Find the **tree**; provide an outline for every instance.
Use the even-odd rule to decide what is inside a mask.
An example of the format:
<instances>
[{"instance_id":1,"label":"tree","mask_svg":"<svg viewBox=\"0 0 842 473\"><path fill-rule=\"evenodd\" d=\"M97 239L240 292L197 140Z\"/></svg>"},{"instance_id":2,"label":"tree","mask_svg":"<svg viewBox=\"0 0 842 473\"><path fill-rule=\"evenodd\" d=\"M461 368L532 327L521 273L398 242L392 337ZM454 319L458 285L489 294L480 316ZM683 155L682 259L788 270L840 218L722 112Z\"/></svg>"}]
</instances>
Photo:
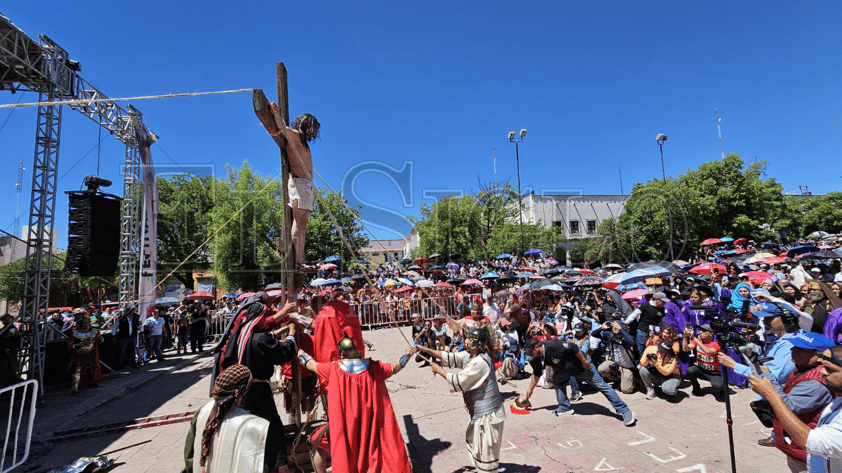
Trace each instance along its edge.
<instances>
[{"instance_id":1,"label":"tree","mask_svg":"<svg viewBox=\"0 0 842 473\"><path fill-rule=\"evenodd\" d=\"M779 216L774 225L774 229L785 231L790 241L807 235L815 231L825 231L831 233L839 233L842 229L842 192L833 192L825 195L809 196L784 196L783 206Z\"/></svg>"},{"instance_id":2,"label":"tree","mask_svg":"<svg viewBox=\"0 0 842 473\"><path fill-rule=\"evenodd\" d=\"M211 190L213 205L211 216L213 239L212 250L214 267L220 287L254 289L278 278L280 266L280 258L276 249L277 241L281 236L282 214L281 185L276 179L265 178L254 172L246 160L239 170L229 167L227 177L216 181Z\"/></svg>"},{"instance_id":3,"label":"tree","mask_svg":"<svg viewBox=\"0 0 842 473\"><path fill-rule=\"evenodd\" d=\"M738 154L730 154L723 160L704 163L696 170L691 170L675 179L671 178L666 181L654 179L644 184L636 184L619 223L620 231L632 237L631 243L636 255L642 259L668 259L669 250L667 203L672 217L673 239L676 258L690 257L701 241L707 238L728 236L761 239L769 238L772 234L768 227L779 215L783 207L782 186L774 179L764 179L765 160L746 166Z\"/></svg>"},{"instance_id":4,"label":"tree","mask_svg":"<svg viewBox=\"0 0 842 473\"><path fill-rule=\"evenodd\" d=\"M202 178L194 175L182 174L166 179L161 177L157 179L159 196L158 235L158 270L164 272L174 271L172 275L190 289L194 286L193 271L204 270L210 267L210 243L205 243L211 234L212 222L211 210L214 206L211 194L214 180L211 176Z\"/></svg>"},{"instance_id":5,"label":"tree","mask_svg":"<svg viewBox=\"0 0 842 473\"><path fill-rule=\"evenodd\" d=\"M359 223L359 210L351 210L347 205L347 201L339 193L327 191L317 187L314 197L314 208L309 217L306 233L306 256L309 261L318 261L334 254L339 254L345 262L355 263L357 258L358 250L368 244L369 240L362 232L363 228ZM353 251L353 254L348 250L335 226L330 214L335 218L341 230L343 236Z\"/></svg>"}]
</instances>

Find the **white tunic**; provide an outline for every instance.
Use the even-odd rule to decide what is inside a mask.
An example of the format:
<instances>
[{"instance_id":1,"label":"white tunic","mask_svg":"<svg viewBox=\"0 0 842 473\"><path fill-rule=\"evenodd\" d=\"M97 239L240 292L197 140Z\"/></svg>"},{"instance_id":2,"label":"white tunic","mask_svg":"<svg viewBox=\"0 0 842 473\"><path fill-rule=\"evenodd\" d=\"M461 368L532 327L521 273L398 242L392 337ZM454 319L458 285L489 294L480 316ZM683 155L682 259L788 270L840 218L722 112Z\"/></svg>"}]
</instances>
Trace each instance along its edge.
<instances>
[{"instance_id":1,"label":"white tunic","mask_svg":"<svg viewBox=\"0 0 842 473\"><path fill-rule=\"evenodd\" d=\"M266 439L268 432L269 422L242 409L234 407L228 414L221 423L213 439L213 447L206 464L206 473L262 473L264 469L264 456ZM214 401L210 401L197 413L194 447L193 473L201 473L200 458L202 434L209 418Z\"/></svg>"}]
</instances>

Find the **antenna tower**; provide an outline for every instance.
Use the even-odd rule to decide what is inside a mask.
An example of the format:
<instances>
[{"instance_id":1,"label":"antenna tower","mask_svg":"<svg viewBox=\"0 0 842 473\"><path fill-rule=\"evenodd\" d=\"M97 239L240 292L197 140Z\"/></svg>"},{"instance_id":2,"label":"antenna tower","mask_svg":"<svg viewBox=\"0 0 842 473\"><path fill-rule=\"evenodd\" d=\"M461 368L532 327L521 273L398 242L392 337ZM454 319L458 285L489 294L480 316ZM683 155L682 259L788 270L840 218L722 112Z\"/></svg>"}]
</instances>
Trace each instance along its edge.
<instances>
[{"instance_id":1,"label":"antenna tower","mask_svg":"<svg viewBox=\"0 0 842 473\"><path fill-rule=\"evenodd\" d=\"M716 108L715 109L716 121L718 133L722 159L724 160L725 159L725 155L724 150L722 139L721 130L720 124L721 120L718 116L718 112Z\"/></svg>"},{"instance_id":2,"label":"antenna tower","mask_svg":"<svg viewBox=\"0 0 842 473\"><path fill-rule=\"evenodd\" d=\"M496 159L496 148L492 148L493 157L494 169L494 185L495 193L497 190L497 180Z\"/></svg>"},{"instance_id":3,"label":"antenna tower","mask_svg":"<svg viewBox=\"0 0 842 473\"><path fill-rule=\"evenodd\" d=\"M25 160L21 159L18 172L18 176L16 186L16 198L15 215L13 231L16 235L20 230L20 206L22 187L22 183L25 169L23 165L24 161Z\"/></svg>"}]
</instances>

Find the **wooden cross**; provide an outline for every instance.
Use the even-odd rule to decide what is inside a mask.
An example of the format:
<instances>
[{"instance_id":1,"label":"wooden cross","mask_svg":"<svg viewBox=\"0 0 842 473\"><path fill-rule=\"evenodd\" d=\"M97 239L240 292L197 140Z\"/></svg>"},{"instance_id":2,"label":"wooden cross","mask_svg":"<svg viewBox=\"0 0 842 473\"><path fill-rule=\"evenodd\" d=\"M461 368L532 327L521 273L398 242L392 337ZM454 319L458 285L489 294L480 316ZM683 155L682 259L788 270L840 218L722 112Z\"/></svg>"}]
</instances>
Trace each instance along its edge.
<instances>
[{"instance_id":1,"label":"wooden cross","mask_svg":"<svg viewBox=\"0 0 842 473\"><path fill-rule=\"evenodd\" d=\"M288 188L288 177L290 170L289 156L287 156L285 139L281 137L271 110L271 104L262 89L254 89L252 94L254 111L256 115L280 148L281 154L281 168L283 223L281 241L279 247L279 252L281 256L281 283L284 293L281 306L290 300L295 304L298 290L304 284L304 276L297 268L291 233L292 219L292 211L289 205ZM297 426L301 427L301 405L302 393L300 367L296 356L291 362L292 370L292 407L290 416ZM287 70L282 62L277 62L276 66L278 97L278 102L277 106L285 123L289 124L289 113L287 79Z\"/></svg>"}]
</instances>

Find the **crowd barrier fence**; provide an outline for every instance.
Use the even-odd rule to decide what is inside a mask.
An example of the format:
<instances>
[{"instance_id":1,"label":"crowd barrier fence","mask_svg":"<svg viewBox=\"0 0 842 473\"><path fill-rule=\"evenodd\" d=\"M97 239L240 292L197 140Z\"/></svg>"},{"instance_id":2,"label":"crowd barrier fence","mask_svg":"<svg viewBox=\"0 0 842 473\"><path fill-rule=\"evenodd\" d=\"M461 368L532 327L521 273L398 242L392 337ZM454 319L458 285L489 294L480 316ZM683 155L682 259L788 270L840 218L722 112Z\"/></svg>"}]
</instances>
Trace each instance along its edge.
<instances>
[{"instance_id":1,"label":"crowd barrier fence","mask_svg":"<svg viewBox=\"0 0 842 473\"><path fill-rule=\"evenodd\" d=\"M5 406L8 402L8 419L4 430L3 451L0 460L0 473L6 473L23 464L29 456L31 440L34 422L38 389L38 382L34 380L29 380L5 388L0 391L0 409L5 410ZM6 465L7 458L11 463Z\"/></svg>"}]
</instances>

